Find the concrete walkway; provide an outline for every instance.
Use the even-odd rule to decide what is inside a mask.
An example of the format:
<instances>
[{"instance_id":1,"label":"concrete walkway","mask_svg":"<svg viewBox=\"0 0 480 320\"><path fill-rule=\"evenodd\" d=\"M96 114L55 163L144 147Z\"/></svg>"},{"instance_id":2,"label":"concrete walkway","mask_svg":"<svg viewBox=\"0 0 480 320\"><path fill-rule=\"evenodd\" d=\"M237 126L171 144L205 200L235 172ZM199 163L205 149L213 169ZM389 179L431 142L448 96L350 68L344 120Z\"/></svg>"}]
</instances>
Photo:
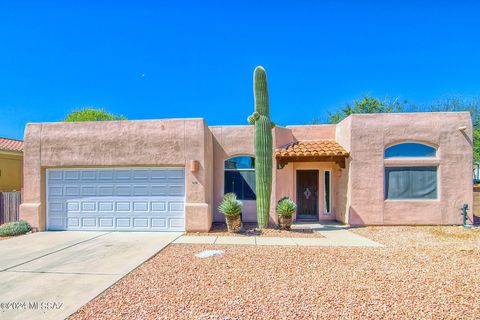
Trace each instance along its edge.
<instances>
[{"instance_id":1,"label":"concrete walkway","mask_svg":"<svg viewBox=\"0 0 480 320\"><path fill-rule=\"evenodd\" d=\"M294 224L291 229L308 229L323 236L323 238L276 237L242 236L213 236L195 235L191 236L187 235L182 236L175 240L174 243L187 244L204 244L227 245L247 245L286 246L315 246L338 247L382 247L383 245L364 237L349 231L347 227L337 224L325 224L314 223L310 224Z\"/></svg>"},{"instance_id":2,"label":"concrete walkway","mask_svg":"<svg viewBox=\"0 0 480 320\"><path fill-rule=\"evenodd\" d=\"M109 287L129 272L159 251L181 235L181 233L141 232L63 232L41 232L0 241L0 319L64 319Z\"/></svg>"}]
</instances>

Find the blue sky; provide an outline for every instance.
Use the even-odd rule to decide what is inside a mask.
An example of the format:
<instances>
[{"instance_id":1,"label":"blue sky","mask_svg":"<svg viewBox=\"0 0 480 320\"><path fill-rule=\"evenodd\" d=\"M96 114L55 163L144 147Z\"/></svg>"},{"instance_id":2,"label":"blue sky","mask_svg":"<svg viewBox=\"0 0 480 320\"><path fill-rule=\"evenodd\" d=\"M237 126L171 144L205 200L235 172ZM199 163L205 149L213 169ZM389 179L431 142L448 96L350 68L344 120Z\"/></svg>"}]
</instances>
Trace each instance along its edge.
<instances>
[{"instance_id":1,"label":"blue sky","mask_svg":"<svg viewBox=\"0 0 480 320\"><path fill-rule=\"evenodd\" d=\"M365 93L380 96L401 97L417 103L425 103L448 95L480 96L480 5L472 1L423 1L419 4L412 1L324 1L274 1L171 2L147 1L0 1L0 136L22 138L25 123L59 121L71 110L86 106L104 108L132 119L146 119L188 117L204 117L209 124L247 124L246 119L253 109L252 75L255 65L263 65L268 73L272 119L280 125L305 123Z\"/></svg>"}]
</instances>

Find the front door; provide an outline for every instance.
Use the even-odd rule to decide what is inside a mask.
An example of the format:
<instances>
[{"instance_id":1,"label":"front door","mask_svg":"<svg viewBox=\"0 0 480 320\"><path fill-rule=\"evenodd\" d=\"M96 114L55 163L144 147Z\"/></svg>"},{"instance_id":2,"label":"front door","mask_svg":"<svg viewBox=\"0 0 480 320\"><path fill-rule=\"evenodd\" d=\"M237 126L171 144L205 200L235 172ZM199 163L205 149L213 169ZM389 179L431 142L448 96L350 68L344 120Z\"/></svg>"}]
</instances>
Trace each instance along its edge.
<instances>
[{"instance_id":1,"label":"front door","mask_svg":"<svg viewBox=\"0 0 480 320\"><path fill-rule=\"evenodd\" d=\"M318 220L318 186L319 174L318 170L297 170L297 220Z\"/></svg>"}]
</instances>

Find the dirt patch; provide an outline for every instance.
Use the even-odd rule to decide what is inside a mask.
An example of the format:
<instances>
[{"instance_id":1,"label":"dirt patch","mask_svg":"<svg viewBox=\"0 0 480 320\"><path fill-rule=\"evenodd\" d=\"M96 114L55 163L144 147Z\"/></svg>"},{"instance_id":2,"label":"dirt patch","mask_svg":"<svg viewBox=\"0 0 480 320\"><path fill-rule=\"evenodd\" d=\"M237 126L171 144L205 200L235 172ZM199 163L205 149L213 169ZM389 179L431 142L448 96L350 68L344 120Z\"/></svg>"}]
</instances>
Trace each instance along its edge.
<instances>
[{"instance_id":1,"label":"dirt patch","mask_svg":"<svg viewBox=\"0 0 480 320\"><path fill-rule=\"evenodd\" d=\"M437 247L480 247L480 229L466 229L461 226L418 226L414 227L410 226L394 227L383 226L381 227L362 227L348 229L351 231L386 245L396 247L406 246L421 247L426 247L430 248Z\"/></svg>"},{"instance_id":2,"label":"dirt patch","mask_svg":"<svg viewBox=\"0 0 480 320\"><path fill-rule=\"evenodd\" d=\"M257 229L257 224L253 223L243 223L243 231L238 233L229 233L227 230L226 224L220 223L214 223L210 232L204 233L187 233L187 235L192 236L228 236L249 237L253 236L262 237L279 237L302 238L324 238L321 234L310 229L309 229L281 230L270 227L261 230Z\"/></svg>"},{"instance_id":3,"label":"dirt patch","mask_svg":"<svg viewBox=\"0 0 480 320\"><path fill-rule=\"evenodd\" d=\"M11 238L10 236L0 236L0 241L3 240L5 240Z\"/></svg>"},{"instance_id":4,"label":"dirt patch","mask_svg":"<svg viewBox=\"0 0 480 320\"><path fill-rule=\"evenodd\" d=\"M445 227L434 227L430 230L429 230L431 234L438 238L459 239L480 239L480 229L468 229L461 227Z\"/></svg>"},{"instance_id":5,"label":"dirt patch","mask_svg":"<svg viewBox=\"0 0 480 320\"><path fill-rule=\"evenodd\" d=\"M376 227L354 229L355 232L387 245L379 248L285 247L198 245L171 245L78 311L70 319L281 319L476 319L480 313L480 305L475 303L480 295L480 274L478 270L480 258L480 240L477 236L467 239L437 237L431 233L431 229L422 227ZM195 258L195 254L203 250L212 248L224 250L224 256L202 259Z\"/></svg>"}]
</instances>

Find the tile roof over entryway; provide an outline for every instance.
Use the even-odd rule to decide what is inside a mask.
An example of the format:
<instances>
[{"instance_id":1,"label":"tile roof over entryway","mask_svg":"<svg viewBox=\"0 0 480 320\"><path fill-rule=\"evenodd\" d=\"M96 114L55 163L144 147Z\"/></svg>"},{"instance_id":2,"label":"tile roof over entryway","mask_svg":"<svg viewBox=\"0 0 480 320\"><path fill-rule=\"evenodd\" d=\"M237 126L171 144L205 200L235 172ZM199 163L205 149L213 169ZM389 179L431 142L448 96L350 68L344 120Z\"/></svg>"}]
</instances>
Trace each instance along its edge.
<instances>
[{"instance_id":1,"label":"tile roof over entryway","mask_svg":"<svg viewBox=\"0 0 480 320\"><path fill-rule=\"evenodd\" d=\"M275 154L276 157L312 157L335 156L348 156L348 152L339 144L334 140L326 140L319 140L297 141L293 142L281 147L276 149Z\"/></svg>"},{"instance_id":2,"label":"tile roof over entryway","mask_svg":"<svg viewBox=\"0 0 480 320\"><path fill-rule=\"evenodd\" d=\"M23 150L23 141L19 140L5 138L1 138L0 136L0 151L5 151L22 152Z\"/></svg>"}]
</instances>

